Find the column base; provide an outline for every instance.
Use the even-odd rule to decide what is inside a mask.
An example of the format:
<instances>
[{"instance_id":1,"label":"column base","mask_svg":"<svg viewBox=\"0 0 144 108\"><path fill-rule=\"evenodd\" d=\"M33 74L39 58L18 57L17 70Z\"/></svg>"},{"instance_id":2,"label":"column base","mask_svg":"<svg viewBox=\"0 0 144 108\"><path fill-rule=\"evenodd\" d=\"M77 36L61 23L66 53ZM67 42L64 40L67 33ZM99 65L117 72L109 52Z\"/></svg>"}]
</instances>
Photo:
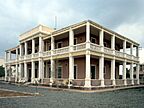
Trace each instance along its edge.
<instances>
[{"instance_id":1,"label":"column base","mask_svg":"<svg viewBox=\"0 0 144 108\"><path fill-rule=\"evenodd\" d=\"M132 79L131 82L132 85L134 85L134 79Z\"/></svg>"},{"instance_id":2,"label":"column base","mask_svg":"<svg viewBox=\"0 0 144 108\"><path fill-rule=\"evenodd\" d=\"M116 84L115 79L112 80L112 85L115 86Z\"/></svg>"},{"instance_id":3,"label":"column base","mask_svg":"<svg viewBox=\"0 0 144 108\"><path fill-rule=\"evenodd\" d=\"M128 80L124 79L124 85L127 85L127 81Z\"/></svg>"},{"instance_id":4,"label":"column base","mask_svg":"<svg viewBox=\"0 0 144 108\"><path fill-rule=\"evenodd\" d=\"M137 81L138 86L140 83L138 78Z\"/></svg>"},{"instance_id":5,"label":"column base","mask_svg":"<svg viewBox=\"0 0 144 108\"><path fill-rule=\"evenodd\" d=\"M101 87L105 87L104 80L105 79L101 79L100 87L101 85Z\"/></svg>"},{"instance_id":6,"label":"column base","mask_svg":"<svg viewBox=\"0 0 144 108\"><path fill-rule=\"evenodd\" d=\"M91 79L85 79L85 83L84 87L87 88L91 88Z\"/></svg>"}]
</instances>

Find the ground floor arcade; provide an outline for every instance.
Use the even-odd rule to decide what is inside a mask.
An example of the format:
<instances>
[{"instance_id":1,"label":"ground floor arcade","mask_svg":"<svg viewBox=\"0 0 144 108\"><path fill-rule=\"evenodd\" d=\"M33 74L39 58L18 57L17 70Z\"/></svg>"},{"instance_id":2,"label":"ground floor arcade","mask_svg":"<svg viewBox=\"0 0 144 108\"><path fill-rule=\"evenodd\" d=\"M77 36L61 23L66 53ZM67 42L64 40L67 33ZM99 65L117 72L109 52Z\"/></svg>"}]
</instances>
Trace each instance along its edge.
<instances>
[{"instance_id":1,"label":"ground floor arcade","mask_svg":"<svg viewBox=\"0 0 144 108\"><path fill-rule=\"evenodd\" d=\"M28 82L35 83L35 81L37 81L42 84L53 85L57 84L61 84L67 86L89 87L96 86L113 86L126 85L130 85L139 84L139 66L140 65L136 64L137 70L136 78L134 80L133 73L133 69L134 63L126 60L121 61L114 58L110 59L111 58L105 58L104 55L100 57L97 56L87 55L79 56L71 56L63 58L58 58L42 59L27 61L22 62L13 64L9 64L6 66L7 74L6 80L10 81L19 82ZM15 67L15 73L13 78L11 74L11 66ZM130 68L129 75L127 75L127 65L130 65ZM120 65L122 65L122 74L120 71Z\"/></svg>"}]
</instances>

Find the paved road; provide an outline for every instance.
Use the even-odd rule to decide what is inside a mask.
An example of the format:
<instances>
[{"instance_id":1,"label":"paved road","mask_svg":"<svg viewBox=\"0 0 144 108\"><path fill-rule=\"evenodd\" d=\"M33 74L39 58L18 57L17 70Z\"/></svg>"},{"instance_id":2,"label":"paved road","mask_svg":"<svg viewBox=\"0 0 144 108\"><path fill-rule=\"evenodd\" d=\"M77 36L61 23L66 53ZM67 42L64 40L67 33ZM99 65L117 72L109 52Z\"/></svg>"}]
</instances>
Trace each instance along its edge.
<instances>
[{"instance_id":1,"label":"paved road","mask_svg":"<svg viewBox=\"0 0 144 108\"><path fill-rule=\"evenodd\" d=\"M38 90L42 96L25 97L15 98L0 98L0 108L143 108L144 106L144 88L135 89L123 90L116 91L112 92L94 93L83 93L64 91L52 91L45 88L38 88ZM3 83L4 82L0 81L0 88L8 89L13 90L25 92L29 92L33 93L37 90L33 87L17 86L15 85Z\"/></svg>"}]
</instances>

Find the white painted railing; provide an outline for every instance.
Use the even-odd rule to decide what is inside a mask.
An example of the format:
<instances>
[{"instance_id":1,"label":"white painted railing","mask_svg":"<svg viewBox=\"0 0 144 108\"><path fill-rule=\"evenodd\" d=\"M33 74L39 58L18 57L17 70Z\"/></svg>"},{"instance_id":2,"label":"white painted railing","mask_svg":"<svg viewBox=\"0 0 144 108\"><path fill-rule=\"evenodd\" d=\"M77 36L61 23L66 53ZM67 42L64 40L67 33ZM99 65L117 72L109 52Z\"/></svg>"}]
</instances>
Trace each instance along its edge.
<instances>
[{"instance_id":1,"label":"white painted railing","mask_svg":"<svg viewBox=\"0 0 144 108\"><path fill-rule=\"evenodd\" d=\"M101 52L101 50L102 46L92 43L91 42L90 47L91 50Z\"/></svg>"},{"instance_id":2,"label":"white painted railing","mask_svg":"<svg viewBox=\"0 0 144 108\"><path fill-rule=\"evenodd\" d=\"M132 55L126 54L126 58L128 59L132 59Z\"/></svg>"},{"instance_id":3,"label":"white painted railing","mask_svg":"<svg viewBox=\"0 0 144 108\"><path fill-rule=\"evenodd\" d=\"M122 57L124 57L124 53L123 53L119 51L115 50L115 56Z\"/></svg>"},{"instance_id":4,"label":"white painted railing","mask_svg":"<svg viewBox=\"0 0 144 108\"><path fill-rule=\"evenodd\" d=\"M25 56L27 60L28 59L31 59L32 57L32 55L30 54Z\"/></svg>"},{"instance_id":5,"label":"white painted railing","mask_svg":"<svg viewBox=\"0 0 144 108\"><path fill-rule=\"evenodd\" d=\"M24 58L24 56L20 56L20 60L23 60Z\"/></svg>"},{"instance_id":6,"label":"white painted railing","mask_svg":"<svg viewBox=\"0 0 144 108\"><path fill-rule=\"evenodd\" d=\"M81 43L83 44L78 44L73 46L73 50L77 51L78 50L82 50L86 49L86 43Z\"/></svg>"},{"instance_id":7,"label":"white painted railing","mask_svg":"<svg viewBox=\"0 0 144 108\"><path fill-rule=\"evenodd\" d=\"M58 54L69 53L69 47L64 47L62 48L54 49L54 54Z\"/></svg>"},{"instance_id":8,"label":"white painted railing","mask_svg":"<svg viewBox=\"0 0 144 108\"><path fill-rule=\"evenodd\" d=\"M138 57L134 56L133 55L133 60L138 61Z\"/></svg>"},{"instance_id":9,"label":"white painted railing","mask_svg":"<svg viewBox=\"0 0 144 108\"><path fill-rule=\"evenodd\" d=\"M51 55L51 51L46 51L45 53L44 51L42 55L45 56L43 57L50 56Z\"/></svg>"},{"instance_id":10,"label":"white painted railing","mask_svg":"<svg viewBox=\"0 0 144 108\"><path fill-rule=\"evenodd\" d=\"M33 56L34 58L39 57L39 53L34 53Z\"/></svg>"},{"instance_id":11,"label":"white painted railing","mask_svg":"<svg viewBox=\"0 0 144 108\"><path fill-rule=\"evenodd\" d=\"M104 53L112 55L113 54L113 50L110 48L104 47Z\"/></svg>"}]
</instances>

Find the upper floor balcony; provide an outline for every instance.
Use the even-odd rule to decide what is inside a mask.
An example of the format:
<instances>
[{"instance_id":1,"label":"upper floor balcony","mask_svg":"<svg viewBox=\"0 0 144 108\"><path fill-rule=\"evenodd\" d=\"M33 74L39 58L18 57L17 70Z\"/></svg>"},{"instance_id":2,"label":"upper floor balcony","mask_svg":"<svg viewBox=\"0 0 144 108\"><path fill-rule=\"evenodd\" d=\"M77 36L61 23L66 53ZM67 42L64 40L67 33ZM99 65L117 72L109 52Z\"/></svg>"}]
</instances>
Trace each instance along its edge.
<instances>
[{"instance_id":1,"label":"upper floor balcony","mask_svg":"<svg viewBox=\"0 0 144 108\"><path fill-rule=\"evenodd\" d=\"M139 52L138 50L139 44L129 39L118 34L99 25L93 22L89 21L85 21L85 22L80 23L58 30L54 31L49 35L41 35L33 36L32 40L31 38L30 38L24 41L21 41L19 47L18 47L14 49L5 51L7 52L7 53L19 55L19 56L20 57L16 56L17 60L26 60L34 58L43 57L47 57L59 55L63 54L67 54L71 52L76 52L88 50L99 53L120 58L124 58L130 60L138 61ZM23 37L25 35L27 36L31 34L31 32L34 32L38 30L36 29L42 30L41 26L38 28L32 29L32 31L26 33L28 33L27 35L23 33ZM12 60L13 59L8 59L12 57L10 55L7 60L8 61ZM6 59L8 54L7 55L6 53Z\"/></svg>"}]
</instances>

